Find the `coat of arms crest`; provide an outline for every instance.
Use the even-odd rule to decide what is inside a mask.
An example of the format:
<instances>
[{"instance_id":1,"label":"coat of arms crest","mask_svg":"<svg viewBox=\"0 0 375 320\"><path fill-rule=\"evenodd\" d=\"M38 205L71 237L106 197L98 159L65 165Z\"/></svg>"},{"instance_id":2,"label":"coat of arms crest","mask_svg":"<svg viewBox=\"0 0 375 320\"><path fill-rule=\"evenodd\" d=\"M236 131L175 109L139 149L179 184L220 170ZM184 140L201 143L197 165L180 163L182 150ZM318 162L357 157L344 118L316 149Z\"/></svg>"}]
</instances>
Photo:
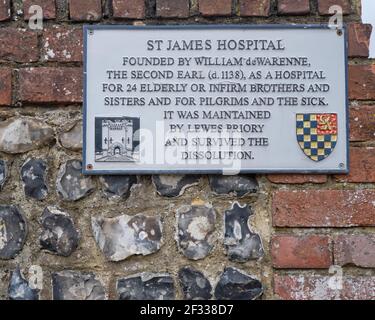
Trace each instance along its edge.
<instances>
[{"instance_id":1,"label":"coat of arms crest","mask_svg":"<svg viewBox=\"0 0 375 320\"><path fill-rule=\"evenodd\" d=\"M298 143L305 155L314 161L318 162L327 158L333 151L337 143L337 134L338 130L337 119L337 114L296 114L296 131Z\"/></svg>"}]
</instances>

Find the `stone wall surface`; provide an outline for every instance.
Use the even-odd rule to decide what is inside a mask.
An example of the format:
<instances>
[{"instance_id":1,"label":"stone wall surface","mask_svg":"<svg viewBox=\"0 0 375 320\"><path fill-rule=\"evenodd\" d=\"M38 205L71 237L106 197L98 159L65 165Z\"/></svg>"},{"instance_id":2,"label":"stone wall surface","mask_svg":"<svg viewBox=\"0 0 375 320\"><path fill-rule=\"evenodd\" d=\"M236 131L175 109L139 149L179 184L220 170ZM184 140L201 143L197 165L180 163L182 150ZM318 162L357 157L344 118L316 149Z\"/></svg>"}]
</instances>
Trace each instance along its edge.
<instances>
[{"instance_id":1,"label":"stone wall surface","mask_svg":"<svg viewBox=\"0 0 375 320\"><path fill-rule=\"evenodd\" d=\"M371 26L360 23L360 0L96 0L0 0L0 299L339 299L375 299L375 63L367 58ZM328 23L329 6L336 4L342 7L349 34L349 75L351 171L349 175L295 175L187 176L85 176L81 175L82 118L82 24L216 24ZM28 9L35 4L43 8L43 30L31 30L28 21L33 18Z\"/></svg>"}]
</instances>

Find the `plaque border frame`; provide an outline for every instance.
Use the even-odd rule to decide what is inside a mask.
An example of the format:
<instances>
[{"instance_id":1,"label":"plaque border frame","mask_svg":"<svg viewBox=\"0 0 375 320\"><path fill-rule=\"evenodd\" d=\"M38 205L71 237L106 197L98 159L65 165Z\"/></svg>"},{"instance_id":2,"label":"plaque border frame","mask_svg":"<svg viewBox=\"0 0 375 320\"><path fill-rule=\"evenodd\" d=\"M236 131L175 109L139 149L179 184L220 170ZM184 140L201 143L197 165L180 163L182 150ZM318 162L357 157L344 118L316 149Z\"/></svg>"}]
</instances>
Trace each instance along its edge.
<instances>
[{"instance_id":1,"label":"plaque border frame","mask_svg":"<svg viewBox=\"0 0 375 320\"><path fill-rule=\"evenodd\" d=\"M175 169L134 169L112 170L101 170L89 169L86 157L87 146L86 141L87 135L86 131L87 115L87 39L89 31L102 30L155 30L153 29L167 30L196 29L194 30L227 29L247 29L251 30L264 29L323 29L321 30L331 29L330 25L324 24L192 24L158 25L142 25L138 26L121 24L107 25L86 25L83 25L83 137L82 160L82 173L85 175L142 175L165 174L194 174L231 175L231 173L230 169ZM306 170L296 169L268 169L264 170L258 169L242 169L232 174L232 175L243 174L348 174L350 165L349 109L350 105L349 100L349 88L348 75L349 71L348 42L348 32L346 24L343 24L342 28L337 30L343 31L345 71L345 86L346 140L346 162L343 167L335 170L319 169L310 169Z\"/></svg>"}]
</instances>

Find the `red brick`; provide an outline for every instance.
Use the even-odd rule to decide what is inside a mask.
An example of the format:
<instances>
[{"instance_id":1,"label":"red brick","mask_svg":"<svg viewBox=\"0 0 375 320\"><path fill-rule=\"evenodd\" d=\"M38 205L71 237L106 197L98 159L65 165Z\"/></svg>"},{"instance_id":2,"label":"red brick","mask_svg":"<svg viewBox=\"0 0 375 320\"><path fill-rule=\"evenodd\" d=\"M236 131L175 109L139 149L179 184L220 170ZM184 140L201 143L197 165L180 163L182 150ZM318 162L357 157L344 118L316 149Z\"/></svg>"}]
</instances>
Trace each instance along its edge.
<instances>
[{"instance_id":1,"label":"red brick","mask_svg":"<svg viewBox=\"0 0 375 320\"><path fill-rule=\"evenodd\" d=\"M11 16L10 1L11 0L4 0L0 1L0 21L4 21L9 20Z\"/></svg>"},{"instance_id":2,"label":"red brick","mask_svg":"<svg viewBox=\"0 0 375 320\"><path fill-rule=\"evenodd\" d=\"M255 16L264 17L269 16L270 12L270 0L239 0L239 7L240 15L243 16Z\"/></svg>"},{"instance_id":3,"label":"red brick","mask_svg":"<svg viewBox=\"0 0 375 320\"><path fill-rule=\"evenodd\" d=\"M101 20L102 15L102 11L101 0L69 0L70 19L74 21L97 21Z\"/></svg>"},{"instance_id":4,"label":"red brick","mask_svg":"<svg viewBox=\"0 0 375 320\"><path fill-rule=\"evenodd\" d=\"M0 105L3 106L7 106L11 105L12 101L12 70L9 68L0 68Z\"/></svg>"},{"instance_id":5,"label":"red brick","mask_svg":"<svg viewBox=\"0 0 375 320\"><path fill-rule=\"evenodd\" d=\"M280 14L287 15L304 15L310 13L310 1L308 0L279 0L278 3L278 11Z\"/></svg>"},{"instance_id":6,"label":"red brick","mask_svg":"<svg viewBox=\"0 0 375 320\"><path fill-rule=\"evenodd\" d=\"M32 31L28 31L24 29L19 29L7 27L8 28L0 28L0 60L15 62L34 62L39 60L38 43L37 34Z\"/></svg>"},{"instance_id":7,"label":"red brick","mask_svg":"<svg viewBox=\"0 0 375 320\"><path fill-rule=\"evenodd\" d=\"M231 15L232 9L232 0L199 0L199 10L203 16L226 16Z\"/></svg>"},{"instance_id":8,"label":"red brick","mask_svg":"<svg viewBox=\"0 0 375 320\"><path fill-rule=\"evenodd\" d=\"M272 212L273 210L273 225L279 227L341 227L364 226L375 226L375 190L364 189L366 190L311 190L289 191L276 191L273 197Z\"/></svg>"},{"instance_id":9,"label":"red brick","mask_svg":"<svg viewBox=\"0 0 375 320\"><path fill-rule=\"evenodd\" d=\"M343 276L341 279L338 274L333 273L332 276L306 275L274 275L274 291L281 299L288 300L373 300L375 297L375 277L367 276Z\"/></svg>"},{"instance_id":10,"label":"red brick","mask_svg":"<svg viewBox=\"0 0 375 320\"><path fill-rule=\"evenodd\" d=\"M114 18L118 18L139 19L143 19L145 16L145 0L113 0L112 5L113 3L113 14Z\"/></svg>"},{"instance_id":11,"label":"red brick","mask_svg":"<svg viewBox=\"0 0 375 320\"><path fill-rule=\"evenodd\" d=\"M285 235L277 235L273 237L271 247L271 253L273 261L273 266L280 269L289 268L307 269L328 268L332 265L331 241L329 237L324 235L309 235L305 236Z\"/></svg>"},{"instance_id":12,"label":"red brick","mask_svg":"<svg viewBox=\"0 0 375 320\"><path fill-rule=\"evenodd\" d=\"M329 8L332 6L337 5L342 7L343 13L345 15L349 14L352 12L351 7L350 0L318 0L318 10L320 15L331 15L329 12Z\"/></svg>"},{"instance_id":13,"label":"red brick","mask_svg":"<svg viewBox=\"0 0 375 320\"><path fill-rule=\"evenodd\" d=\"M375 65L349 65L349 95L350 99L363 100L375 100Z\"/></svg>"},{"instance_id":14,"label":"red brick","mask_svg":"<svg viewBox=\"0 0 375 320\"><path fill-rule=\"evenodd\" d=\"M33 13L29 14L29 8L33 5L39 5L43 10L43 18L46 19L55 19L56 17L56 7L55 0L24 0L23 3L23 8L24 16L25 20L29 20L31 16L35 14Z\"/></svg>"},{"instance_id":15,"label":"red brick","mask_svg":"<svg viewBox=\"0 0 375 320\"><path fill-rule=\"evenodd\" d=\"M189 0L156 0L156 12L157 16L161 17L174 18L185 18L189 16L189 12L190 8Z\"/></svg>"},{"instance_id":16,"label":"red brick","mask_svg":"<svg viewBox=\"0 0 375 320\"><path fill-rule=\"evenodd\" d=\"M350 107L350 141L360 142L372 140L375 140L375 106L361 106L357 107Z\"/></svg>"},{"instance_id":17,"label":"red brick","mask_svg":"<svg viewBox=\"0 0 375 320\"><path fill-rule=\"evenodd\" d=\"M350 23L348 26L348 37L349 43L348 41L349 55L351 57L369 57L369 46L372 29L372 25L370 24Z\"/></svg>"},{"instance_id":18,"label":"red brick","mask_svg":"<svg viewBox=\"0 0 375 320\"><path fill-rule=\"evenodd\" d=\"M354 265L358 267L371 268L375 268L375 234L359 234L357 235L341 235L336 237L334 243L334 256L335 264L341 266L350 265Z\"/></svg>"},{"instance_id":19,"label":"red brick","mask_svg":"<svg viewBox=\"0 0 375 320\"><path fill-rule=\"evenodd\" d=\"M278 184L297 184L314 183L319 184L328 182L327 181L327 176L325 175L319 175L297 174L272 174L267 176L268 180L273 183Z\"/></svg>"},{"instance_id":20,"label":"red brick","mask_svg":"<svg viewBox=\"0 0 375 320\"><path fill-rule=\"evenodd\" d=\"M34 68L20 69L19 74L20 90L19 94L21 102L28 103L54 103L61 104L78 103L82 102L82 72L81 68L66 67L66 68L41 67L39 68Z\"/></svg>"},{"instance_id":21,"label":"red brick","mask_svg":"<svg viewBox=\"0 0 375 320\"><path fill-rule=\"evenodd\" d=\"M337 175L336 180L341 182L364 183L375 183L375 148L371 147L366 148L350 148L350 173L347 175Z\"/></svg>"},{"instance_id":22,"label":"red brick","mask_svg":"<svg viewBox=\"0 0 375 320\"><path fill-rule=\"evenodd\" d=\"M61 62L81 62L83 55L83 33L81 28L66 27L56 26L44 30L42 38L42 60L46 61Z\"/></svg>"}]
</instances>

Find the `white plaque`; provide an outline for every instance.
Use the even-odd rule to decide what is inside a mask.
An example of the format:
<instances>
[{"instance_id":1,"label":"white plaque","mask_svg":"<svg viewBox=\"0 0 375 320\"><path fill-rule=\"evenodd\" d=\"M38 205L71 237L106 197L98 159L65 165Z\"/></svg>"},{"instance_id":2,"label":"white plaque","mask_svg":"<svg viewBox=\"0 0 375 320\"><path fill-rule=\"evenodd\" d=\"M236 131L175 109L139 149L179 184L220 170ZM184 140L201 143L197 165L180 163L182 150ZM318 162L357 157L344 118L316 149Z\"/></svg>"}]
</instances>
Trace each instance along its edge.
<instances>
[{"instance_id":1,"label":"white plaque","mask_svg":"<svg viewBox=\"0 0 375 320\"><path fill-rule=\"evenodd\" d=\"M218 173L230 174L243 173L344 173L348 171L348 120L346 31L331 29L326 26L277 25L267 26L229 25L194 26L85 26L85 38L84 146L84 174Z\"/></svg>"}]
</instances>

